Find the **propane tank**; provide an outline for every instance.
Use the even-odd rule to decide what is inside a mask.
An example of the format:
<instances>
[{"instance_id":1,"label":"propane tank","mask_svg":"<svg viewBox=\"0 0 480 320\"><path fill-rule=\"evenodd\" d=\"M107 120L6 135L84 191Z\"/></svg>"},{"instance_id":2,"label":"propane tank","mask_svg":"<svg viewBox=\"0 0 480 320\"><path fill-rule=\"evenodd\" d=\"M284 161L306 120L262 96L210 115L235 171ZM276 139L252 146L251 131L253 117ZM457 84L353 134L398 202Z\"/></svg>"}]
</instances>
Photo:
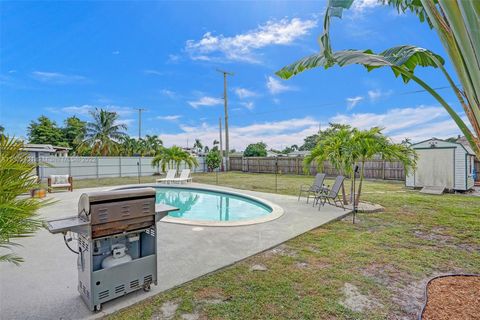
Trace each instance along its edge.
<instances>
[{"instance_id":1,"label":"propane tank","mask_svg":"<svg viewBox=\"0 0 480 320\"><path fill-rule=\"evenodd\" d=\"M127 248L124 244L118 243L113 245L112 246L112 254L103 259L102 264L101 263L103 269L108 268L115 266L132 261L132 257L126 253Z\"/></svg>"}]
</instances>

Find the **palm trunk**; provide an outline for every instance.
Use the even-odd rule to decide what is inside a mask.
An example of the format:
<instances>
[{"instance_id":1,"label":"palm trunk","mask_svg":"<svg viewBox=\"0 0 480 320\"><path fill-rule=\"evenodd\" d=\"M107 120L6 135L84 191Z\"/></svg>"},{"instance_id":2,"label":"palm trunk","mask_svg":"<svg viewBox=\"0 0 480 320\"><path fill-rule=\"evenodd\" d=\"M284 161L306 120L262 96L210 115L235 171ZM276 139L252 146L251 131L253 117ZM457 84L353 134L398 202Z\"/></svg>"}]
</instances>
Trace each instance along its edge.
<instances>
[{"instance_id":1,"label":"palm trunk","mask_svg":"<svg viewBox=\"0 0 480 320\"><path fill-rule=\"evenodd\" d=\"M365 162L363 159L361 162L360 175L360 179L357 196L356 195L356 200L355 205L358 206L360 199L360 198L362 187L364 175L364 168Z\"/></svg>"}]
</instances>

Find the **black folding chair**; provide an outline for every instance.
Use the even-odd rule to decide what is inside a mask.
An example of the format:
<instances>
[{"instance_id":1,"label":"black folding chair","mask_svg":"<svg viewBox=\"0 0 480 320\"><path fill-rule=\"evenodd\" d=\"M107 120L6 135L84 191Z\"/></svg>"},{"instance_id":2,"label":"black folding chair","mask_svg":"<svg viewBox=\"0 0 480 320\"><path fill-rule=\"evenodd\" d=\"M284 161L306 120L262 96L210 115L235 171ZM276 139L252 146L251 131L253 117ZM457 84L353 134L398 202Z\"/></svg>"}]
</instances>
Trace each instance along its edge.
<instances>
[{"instance_id":1,"label":"black folding chair","mask_svg":"<svg viewBox=\"0 0 480 320\"><path fill-rule=\"evenodd\" d=\"M318 193L323 191L324 189L323 183L325 179L326 175L327 174L321 173L317 173L315 177L314 183L311 185L304 185L300 186L299 196L298 197L298 201L300 201L300 196L301 198L302 193L307 193L307 204L309 200L309 197L313 194L315 198Z\"/></svg>"},{"instance_id":2,"label":"black folding chair","mask_svg":"<svg viewBox=\"0 0 480 320\"><path fill-rule=\"evenodd\" d=\"M326 192L317 194L317 195L314 200L314 205L319 203L319 209L328 202L330 205L339 206L338 203L345 211L345 208L342 200L340 197L340 190L344 182L345 178L344 176L337 176L333 185L331 189Z\"/></svg>"}]
</instances>

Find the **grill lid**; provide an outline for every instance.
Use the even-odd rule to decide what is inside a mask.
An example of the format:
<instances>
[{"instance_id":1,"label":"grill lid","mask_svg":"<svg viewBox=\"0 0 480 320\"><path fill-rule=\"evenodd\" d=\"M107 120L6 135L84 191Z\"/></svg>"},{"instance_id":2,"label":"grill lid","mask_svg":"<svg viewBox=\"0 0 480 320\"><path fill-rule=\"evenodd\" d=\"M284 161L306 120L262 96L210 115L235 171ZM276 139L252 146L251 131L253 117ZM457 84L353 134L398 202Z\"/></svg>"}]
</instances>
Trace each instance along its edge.
<instances>
[{"instance_id":1,"label":"grill lid","mask_svg":"<svg viewBox=\"0 0 480 320\"><path fill-rule=\"evenodd\" d=\"M119 190L99 191L95 192L83 193L80 197L78 204L78 215L87 217L90 213L91 205L96 204L113 202L120 201L126 201L136 199L155 198L156 192L154 188L148 187L143 188L133 188L131 189Z\"/></svg>"}]
</instances>

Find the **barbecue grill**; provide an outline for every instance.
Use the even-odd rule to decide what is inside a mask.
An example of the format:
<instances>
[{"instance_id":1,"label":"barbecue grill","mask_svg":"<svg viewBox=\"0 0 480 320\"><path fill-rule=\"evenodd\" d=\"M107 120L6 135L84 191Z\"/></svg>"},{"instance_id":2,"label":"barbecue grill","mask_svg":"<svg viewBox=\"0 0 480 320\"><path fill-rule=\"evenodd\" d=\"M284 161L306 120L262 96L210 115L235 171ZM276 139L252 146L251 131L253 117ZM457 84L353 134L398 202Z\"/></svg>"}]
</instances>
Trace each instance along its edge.
<instances>
[{"instance_id":1,"label":"barbecue grill","mask_svg":"<svg viewBox=\"0 0 480 320\"><path fill-rule=\"evenodd\" d=\"M54 234L63 233L66 246L78 255L77 265L78 269L78 290L82 298L91 311L99 311L103 303L139 289L149 290L151 284L157 284L157 240L156 223L170 212L179 209L163 204L155 204L155 188L137 188L136 189L120 190L85 193L81 195L78 205L78 215L46 222L47 229ZM76 239L78 243L76 250L72 246L72 239Z\"/></svg>"}]
</instances>

